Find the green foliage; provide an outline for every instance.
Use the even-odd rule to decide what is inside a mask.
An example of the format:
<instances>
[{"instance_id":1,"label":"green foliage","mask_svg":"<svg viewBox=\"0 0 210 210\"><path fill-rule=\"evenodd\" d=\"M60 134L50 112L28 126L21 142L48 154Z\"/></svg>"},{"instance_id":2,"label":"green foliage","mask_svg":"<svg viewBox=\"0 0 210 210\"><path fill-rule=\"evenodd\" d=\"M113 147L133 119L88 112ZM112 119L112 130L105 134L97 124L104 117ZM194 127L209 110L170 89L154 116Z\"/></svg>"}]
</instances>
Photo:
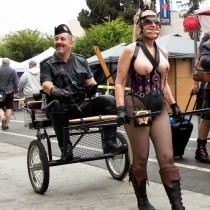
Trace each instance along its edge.
<instances>
[{"instance_id":1,"label":"green foliage","mask_svg":"<svg viewBox=\"0 0 210 210\"><path fill-rule=\"evenodd\" d=\"M86 29L91 27L91 25L101 24L105 21L111 20L110 21L117 19L115 18L120 18L124 20L125 22L129 24L133 24L133 17L134 15L137 11L139 7L139 0L86 0L87 5L89 8L89 10L86 10L82 9L77 18L83 28Z\"/></svg>"},{"instance_id":2,"label":"green foliage","mask_svg":"<svg viewBox=\"0 0 210 210\"><path fill-rule=\"evenodd\" d=\"M119 44L124 42L127 43L131 43L132 41L132 27L134 26L129 25L123 21L119 18L115 20L102 23L104 24L95 25L97 26L92 25L90 29L85 30L85 35L81 37L76 37L75 40L75 44L72 50L76 53L81 54L88 58L94 55L95 55L95 53L93 49L93 46L98 46L101 52L102 51L103 51Z\"/></svg>"},{"instance_id":3,"label":"green foliage","mask_svg":"<svg viewBox=\"0 0 210 210\"><path fill-rule=\"evenodd\" d=\"M185 7L189 8L186 13L185 13L182 15L179 16L182 18L184 18L192 14L194 14L194 10L195 10L199 9L199 5L203 3L206 0L189 0L187 3L181 4L181 7ZM197 40L200 40L201 30L201 26L199 25L197 37ZM188 32L191 39L194 39L194 32ZM185 28L184 31L186 32Z\"/></svg>"},{"instance_id":4,"label":"green foliage","mask_svg":"<svg viewBox=\"0 0 210 210\"><path fill-rule=\"evenodd\" d=\"M41 53L47 49L53 46L53 36L46 33L42 33L37 30L33 30L27 29L25 30L17 31L16 33L12 32L5 37L0 45L0 57L8 57L13 60L20 62L24 61Z\"/></svg>"}]
</instances>

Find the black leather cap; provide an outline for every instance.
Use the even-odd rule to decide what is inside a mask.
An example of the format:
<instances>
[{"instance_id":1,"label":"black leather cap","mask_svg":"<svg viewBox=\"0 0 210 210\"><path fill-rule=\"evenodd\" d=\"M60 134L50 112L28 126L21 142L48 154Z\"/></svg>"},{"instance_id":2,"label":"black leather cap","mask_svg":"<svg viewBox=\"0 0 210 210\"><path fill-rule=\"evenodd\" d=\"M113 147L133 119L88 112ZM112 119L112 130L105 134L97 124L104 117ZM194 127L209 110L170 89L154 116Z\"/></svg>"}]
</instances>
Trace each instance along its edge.
<instances>
[{"instance_id":1,"label":"black leather cap","mask_svg":"<svg viewBox=\"0 0 210 210\"><path fill-rule=\"evenodd\" d=\"M63 24L60 25L56 28L55 26L55 32L54 30L55 36L62 33L68 33L72 35L71 31L70 30L67 25Z\"/></svg>"}]
</instances>

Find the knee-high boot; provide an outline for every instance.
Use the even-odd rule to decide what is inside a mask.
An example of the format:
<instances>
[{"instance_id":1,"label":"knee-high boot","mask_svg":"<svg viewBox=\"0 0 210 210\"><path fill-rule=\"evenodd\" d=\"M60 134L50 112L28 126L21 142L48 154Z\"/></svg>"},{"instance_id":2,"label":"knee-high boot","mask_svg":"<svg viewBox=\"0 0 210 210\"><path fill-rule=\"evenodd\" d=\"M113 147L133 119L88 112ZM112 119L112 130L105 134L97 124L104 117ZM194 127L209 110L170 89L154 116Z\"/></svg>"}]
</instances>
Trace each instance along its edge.
<instances>
[{"instance_id":1,"label":"knee-high boot","mask_svg":"<svg viewBox=\"0 0 210 210\"><path fill-rule=\"evenodd\" d=\"M72 146L72 143L70 142L69 135L69 130L65 132L65 143L64 140L63 131L63 127L67 127L69 126L68 113L64 112L50 112L49 114L51 119L54 130L57 137L58 143L59 146L63 155L65 156L66 153L69 152ZM67 160L72 160L73 158L73 153L67 157ZM65 144L65 148L64 146L63 144Z\"/></svg>"},{"instance_id":2,"label":"knee-high boot","mask_svg":"<svg viewBox=\"0 0 210 210\"><path fill-rule=\"evenodd\" d=\"M164 186L166 192L170 201L171 207L172 205L172 210L184 210L185 208L183 205L182 201L180 183L180 179L181 179L178 168L174 166L175 167L171 167L165 168L160 170L160 174L162 182Z\"/></svg>"},{"instance_id":3,"label":"knee-high boot","mask_svg":"<svg viewBox=\"0 0 210 210\"><path fill-rule=\"evenodd\" d=\"M129 174L129 181L131 181L137 198L137 203L139 210L155 210L155 209L149 202L147 197L146 190L147 174L146 167L142 168L135 168L131 166L130 165Z\"/></svg>"},{"instance_id":4,"label":"knee-high boot","mask_svg":"<svg viewBox=\"0 0 210 210\"><path fill-rule=\"evenodd\" d=\"M102 144L104 152L105 153L114 152L118 152L118 151L122 152L127 151L128 147L127 144L121 145L117 145L116 136L117 127L115 126L111 126L113 127L107 126L109 127L104 127L103 130Z\"/></svg>"}]
</instances>

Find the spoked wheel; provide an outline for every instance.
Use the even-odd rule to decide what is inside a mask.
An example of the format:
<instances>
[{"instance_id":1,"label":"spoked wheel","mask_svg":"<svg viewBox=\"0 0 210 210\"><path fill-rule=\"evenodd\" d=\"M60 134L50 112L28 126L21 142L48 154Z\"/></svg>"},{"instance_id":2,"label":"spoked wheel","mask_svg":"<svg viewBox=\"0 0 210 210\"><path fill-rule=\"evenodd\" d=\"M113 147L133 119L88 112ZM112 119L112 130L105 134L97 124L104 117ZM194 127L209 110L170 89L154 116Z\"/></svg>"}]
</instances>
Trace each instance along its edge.
<instances>
[{"instance_id":1,"label":"spoked wheel","mask_svg":"<svg viewBox=\"0 0 210 210\"><path fill-rule=\"evenodd\" d=\"M49 164L47 156L47 154L43 145L39 140L35 140L30 143L27 156L27 160L28 172L30 180L30 181L35 192L41 194L45 193L47 191L49 183L49 174L50 176L49 169Z\"/></svg>"},{"instance_id":2,"label":"spoked wheel","mask_svg":"<svg viewBox=\"0 0 210 210\"><path fill-rule=\"evenodd\" d=\"M104 161L106 161L106 165L109 172L112 176L114 179L121 180L125 178L127 176L129 168L130 162L128 152L127 152L124 154L117 155L112 158L109 158ZM116 134L117 140L118 145L123 144L121 145L127 144L127 142L125 138L122 134L117 132Z\"/></svg>"}]
</instances>

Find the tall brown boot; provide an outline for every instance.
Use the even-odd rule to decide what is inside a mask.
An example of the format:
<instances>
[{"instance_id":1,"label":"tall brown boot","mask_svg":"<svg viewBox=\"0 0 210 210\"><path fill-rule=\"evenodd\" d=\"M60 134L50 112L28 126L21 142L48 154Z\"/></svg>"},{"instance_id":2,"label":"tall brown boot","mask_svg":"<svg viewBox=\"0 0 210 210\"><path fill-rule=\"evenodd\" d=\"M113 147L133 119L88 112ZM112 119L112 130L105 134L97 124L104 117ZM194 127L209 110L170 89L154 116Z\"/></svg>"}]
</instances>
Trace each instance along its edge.
<instances>
[{"instance_id":1,"label":"tall brown boot","mask_svg":"<svg viewBox=\"0 0 210 210\"><path fill-rule=\"evenodd\" d=\"M147 197L146 190L147 174L146 167L142 168L135 168L131 166L130 165L129 174L129 181L131 181L137 198L137 203L139 210L155 210L155 209L149 202Z\"/></svg>"},{"instance_id":2,"label":"tall brown boot","mask_svg":"<svg viewBox=\"0 0 210 210\"><path fill-rule=\"evenodd\" d=\"M170 203L172 206L172 210L184 210L185 208L183 205L182 201L180 183L180 179L181 179L178 168L174 166L175 167L171 167L165 168L160 170L160 174L162 182L164 186L166 192L170 201Z\"/></svg>"}]
</instances>

